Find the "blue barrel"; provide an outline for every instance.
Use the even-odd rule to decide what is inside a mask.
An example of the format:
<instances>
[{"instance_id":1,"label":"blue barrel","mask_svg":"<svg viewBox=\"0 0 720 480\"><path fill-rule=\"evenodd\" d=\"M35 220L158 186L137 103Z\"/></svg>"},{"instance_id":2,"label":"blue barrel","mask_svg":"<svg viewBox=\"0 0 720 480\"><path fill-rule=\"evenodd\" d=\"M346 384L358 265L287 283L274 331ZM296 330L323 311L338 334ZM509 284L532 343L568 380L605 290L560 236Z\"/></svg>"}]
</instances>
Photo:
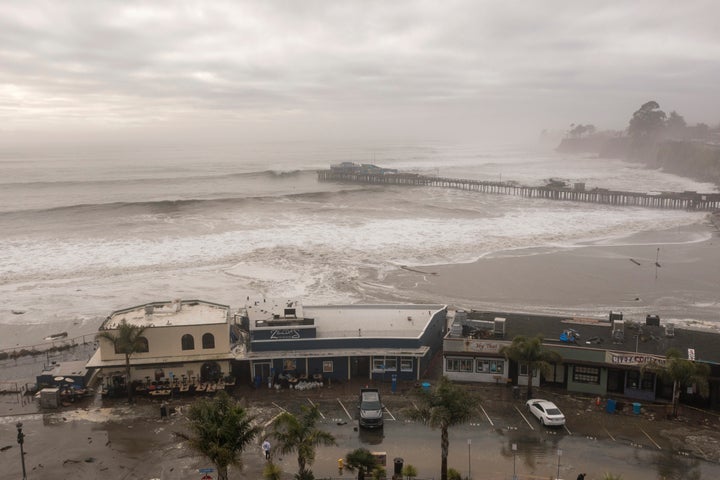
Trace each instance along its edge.
<instances>
[{"instance_id":1,"label":"blue barrel","mask_svg":"<svg viewBox=\"0 0 720 480\"><path fill-rule=\"evenodd\" d=\"M633 413L636 414L640 414L641 412L641 404L639 403L633 403Z\"/></svg>"},{"instance_id":2,"label":"blue barrel","mask_svg":"<svg viewBox=\"0 0 720 480\"><path fill-rule=\"evenodd\" d=\"M616 401L612 399L608 399L607 401L606 408L607 413L615 413L616 405Z\"/></svg>"},{"instance_id":3,"label":"blue barrel","mask_svg":"<svg viewBox=\"0 0 720 480\"><path fill-rule=\"evenodd\" d=\"M423 382L422 385L423 390L429 390L430 388L430 383L428 382Z\"/></svg>"}]
</instances>

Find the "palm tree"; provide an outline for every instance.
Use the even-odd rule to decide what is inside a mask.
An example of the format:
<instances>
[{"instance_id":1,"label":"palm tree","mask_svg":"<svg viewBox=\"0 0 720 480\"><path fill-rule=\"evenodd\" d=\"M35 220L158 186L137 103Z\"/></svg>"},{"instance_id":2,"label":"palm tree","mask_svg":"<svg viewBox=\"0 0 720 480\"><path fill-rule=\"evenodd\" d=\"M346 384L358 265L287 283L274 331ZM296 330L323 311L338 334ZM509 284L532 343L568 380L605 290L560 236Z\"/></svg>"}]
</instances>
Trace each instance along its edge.
<instances>
[{"instance_id":1,"label":"palm tree","mask_svg":"<svg viewBox=\"0 0 720 480\"><path fill-rule=\"evenodd\" d=\"M273 435L278 442L280 452L284 454L297 452L298 472L296 479L312 478L312 472L305 467L314 463L316 447L320 445L330 446L336 444L334 436L327 432L316 428L316 424L320 416L319 409L315 406L309 407L301 406L302 413L298 416L288 412L283 412L273 423Z\"/></svg>"},{"instance_id":2,"label":"palm tree","mask_svg":"<svg viewBox=\"0 0 720 480\"><path fill-rule=\"evenodd\" d=\"M528 372L528 379L527 398L532 399L532 380L536 371L540 372L546 376L552 376L552 364L561 362L562 358L555 352L546 350L542 344L543 337L539 335L531 338L523 336L517 336L513 338L511 345L503 347L500 352L505 355L506 358L527 366Z\"/></svg>"},{"instance_id":3,"label":"palm tree","mask_svg":"<svg viewBox=\"0 0 720 480\"><path fill-rule=\"evenodd\" d=\"M133 390L132 386L131 377L130 359L131 355L140 352L146 352L148 347L147 340L142 336L146 327L127 323L127 319L123 319L118 326L116 331L108 330L103 330L96 335L96 339L106 339L113 345L116 353L121 353L125 355L126 382L128 397L128 402L132 403Z\"/></svg>"},{"instance_id":4,"label":"palm tree","mask_svg":"<svg viewBox=\"0 0 720 480\"><path fill-rule=\"evenodd\" d=\"M410 417L419 420L433 428L440 428L441 432L441 480L447 480L448 476L447 460L449 447L449 441L448 428L464 423L470 419L472 413L473 403L471 396L463 389L453 383L446 377L441 377L440 381L432 391L420 391L420 400L421 406L416 410L411 410Z\"/></svg>"},{"instance_id":5,"label":"palm tree","mask_svg":"<svg viewBox=\"0 0 720 480\"><path fill-rule=\"evenodd\" d=\"M410 464L406 464L402 469L401 474L409 480L413 480L418 475L417 470L413 465Z\"/></svg>"},{"instance_id":6,"label":"palm tree","mask_svg":"<svg viewBox=\"0 0 720 480\"><path fill-rule=\"evenodd\" d=\"M708 378L710 374L710 367L706 364L698 363L683 358L678 350L673 348L666 351L666 360L664 364L648 363L640 370L644 371L649 370L660 375L661 377L673 382L672 405L672 416L677 418L681 387L696 384L702 396L707 396L709 393L709 387Z\"/></svg>"},{"instance_id":7,"label":"palm tree","mask_svg":"<svg viewBox=\"0 0 720 480\"><path fill-rule=\"evenodd\" d=\"M230 465L242 467L241 454L257 435L258 429L253 423L254 419L248 416L246 411L240 404L224 391L219 391L213 399L202 399L192 404L188 412L189 426L192 434L176 433L188 442L190 447L212 461L218 471L218 480L228 480L228 469Z\"/></svg>"},{"instance_id":8,"label":"palm tree","mask_svg":"<svg viewBox=\"0 0 720 480\"><path fill-rule=\"evenodd\" d=\"M375 468L377 464L377 460L370 451L364 448L358 448L346 454L345 467L351 471L358 470L357 480L364 480L365 474Z\"/></svg>"},{"instance_id":9,"label":"palm tree","mask_svg":"<svg viewBox=\"0 0 720 480\"><path fill-rule=\"evenodd\" d=\"M263 470L263 480L281 480L282 474L282 469L277 465L271 462L267 462Z\"/></svg>"}]
</instances>

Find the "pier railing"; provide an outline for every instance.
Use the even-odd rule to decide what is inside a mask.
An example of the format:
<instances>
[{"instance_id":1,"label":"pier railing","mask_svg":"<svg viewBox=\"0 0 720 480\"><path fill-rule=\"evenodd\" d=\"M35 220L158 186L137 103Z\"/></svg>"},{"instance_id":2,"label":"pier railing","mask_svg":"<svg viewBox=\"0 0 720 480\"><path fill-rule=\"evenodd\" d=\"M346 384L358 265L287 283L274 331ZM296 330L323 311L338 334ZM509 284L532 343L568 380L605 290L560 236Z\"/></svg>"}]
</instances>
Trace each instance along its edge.
<instances>
[{"instance_id":1,"label":"pier railing","mask_svg":"<svg viewBox=\"0 0 720 480\"><path fill-rule=\"evenodd\" d=\"M589 190L554 186L525 186L512 182L485 181L439 177L405 173L369 173L347 172L333 169L317 171L319 181L329 181L372 184L426 186L457 189L489 194L507 195L554 200L663 209L702 211L713 211L720 210L720 193L675 192L664 192L656 194L636 192L618 191L597 188Z\"/></svg>"}]
</instances>

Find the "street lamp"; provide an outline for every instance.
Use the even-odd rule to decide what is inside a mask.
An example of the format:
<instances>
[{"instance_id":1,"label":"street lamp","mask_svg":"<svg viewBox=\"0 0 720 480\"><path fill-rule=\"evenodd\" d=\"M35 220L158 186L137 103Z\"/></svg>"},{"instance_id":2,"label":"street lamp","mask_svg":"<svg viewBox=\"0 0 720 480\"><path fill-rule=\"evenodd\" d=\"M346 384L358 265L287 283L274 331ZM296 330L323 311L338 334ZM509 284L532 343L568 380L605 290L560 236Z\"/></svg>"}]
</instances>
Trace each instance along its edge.
<instances>
[{"instance_id":1,"label":"street lamp","mask_svg":"<svg viewBox=\"0 0 720 480\"><path fill-rule=\"evenodd\" d=\"M471 472L471 439L469 439L467 440L468 450L468 478L471 479L472 479Z\"/></svg>"},{"instance_id":2,"label":"street lamp","mask_svg":"<svg viewBox=\"0 0 720 480\"><path fill-rule=\"evenodd\" d=\"M22 431L22 426L23 426L22 422L17 422L16 427L18 432L17 437L17 441L20 446L21 462L23 475L21 479L26 480L26 471L24 459L24 452L23 447L24 439L24 435Z\"/></svg>"},{"instance_id":3,"label":"street lamp","mask_svg":"<svg viewBox=\"0 0 720 480\"><path fill-rule=\"evenodd\" d=\"M558 460L557 467L557 471L556 480L558 480L560 479L559 475L560 471L560 459L562 455L562 449L558 449L557 452Z\"/></svg>"},{"instance_id":4,"label":"street lamp","mask_svg":"<svg viewBox=\"0 0 720 480\"><path fill-rule=\"evenodd\" d=\"M512 443L511 447L513 454L513 480L517 480L516 471L516 459L517 445L516 443Z\"/></svg>"}]
</instances>

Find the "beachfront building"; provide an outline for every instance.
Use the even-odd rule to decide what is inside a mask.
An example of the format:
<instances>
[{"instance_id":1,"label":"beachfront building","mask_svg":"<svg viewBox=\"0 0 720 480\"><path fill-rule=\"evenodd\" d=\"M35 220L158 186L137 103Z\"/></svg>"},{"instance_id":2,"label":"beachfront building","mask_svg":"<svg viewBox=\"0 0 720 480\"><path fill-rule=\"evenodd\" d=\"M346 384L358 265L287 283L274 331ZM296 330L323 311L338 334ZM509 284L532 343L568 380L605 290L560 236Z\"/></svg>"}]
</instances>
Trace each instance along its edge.
<instances>
[{"instance_id":1,"label":"beachfront building","mask_svg":"<svg viewBox=\"0 0 720 480\"><path fill-rule=\"evenodd\" d=\"M230 373L233 338L237 338L230 323L229 306L198 300L176 300L164 302L155 302L115 311L110 314L101 325L100 331L116 332L122 321L145 328L142 334L144 348L130 356L131 380L148 383L181 380L192 383L215 381ZM100 337L97 351L87 364L88 368L98 369L100 374L106 376L125 376L125 355L117 351L109 340Z\"/></svg>"},{"instance_id":2,"label":"beachfront building","mask_svg":"<svg viewBox=\"0 0 720 480\"><path fill-rule=\"evenodd\" d=\"M691 330L661 323L657 315L648 315L644 320L628 321L621 313L611 312L607 318L558 317L498 312L458 311L443 342L443 371L450 379L461 381L528 385L527 366L507 360L501 352L503 346L510 345L513 338L519 335L530 337L541 334L544 347L559 354L564 361L553 366L552 376L545 377L536 372L532 385L553 384L574 392L644 401L672 398L672 384L644 366L651 363L662 364L669 349L676 349L691 359L710 365L713 372L710 379L710 398L704 400L699 397L696 390L682 392L685 401L695 401L714 406L720 401L720 384L717 380L720 352L717 348L718 334L714 332Z\"/></svg>"},{"instance_id":3,"label":"beachfront building","mask_svg":"<svg viewBox=\"0 0 720 480\"><path fill-rule=\"evenodd\" d=\"M242 311L239 322L248 336L243 349L235 349L235 372L239 379L249 379L257 385L268 382L308 380L343 381L356 378L391 381L395 380L419 380L429 365L434 354L440 351L445 330L447 308L443 305L351 305L303 306L298 300L272 301L262 299L248 303Z\"/></svg>"}]
</instances>

